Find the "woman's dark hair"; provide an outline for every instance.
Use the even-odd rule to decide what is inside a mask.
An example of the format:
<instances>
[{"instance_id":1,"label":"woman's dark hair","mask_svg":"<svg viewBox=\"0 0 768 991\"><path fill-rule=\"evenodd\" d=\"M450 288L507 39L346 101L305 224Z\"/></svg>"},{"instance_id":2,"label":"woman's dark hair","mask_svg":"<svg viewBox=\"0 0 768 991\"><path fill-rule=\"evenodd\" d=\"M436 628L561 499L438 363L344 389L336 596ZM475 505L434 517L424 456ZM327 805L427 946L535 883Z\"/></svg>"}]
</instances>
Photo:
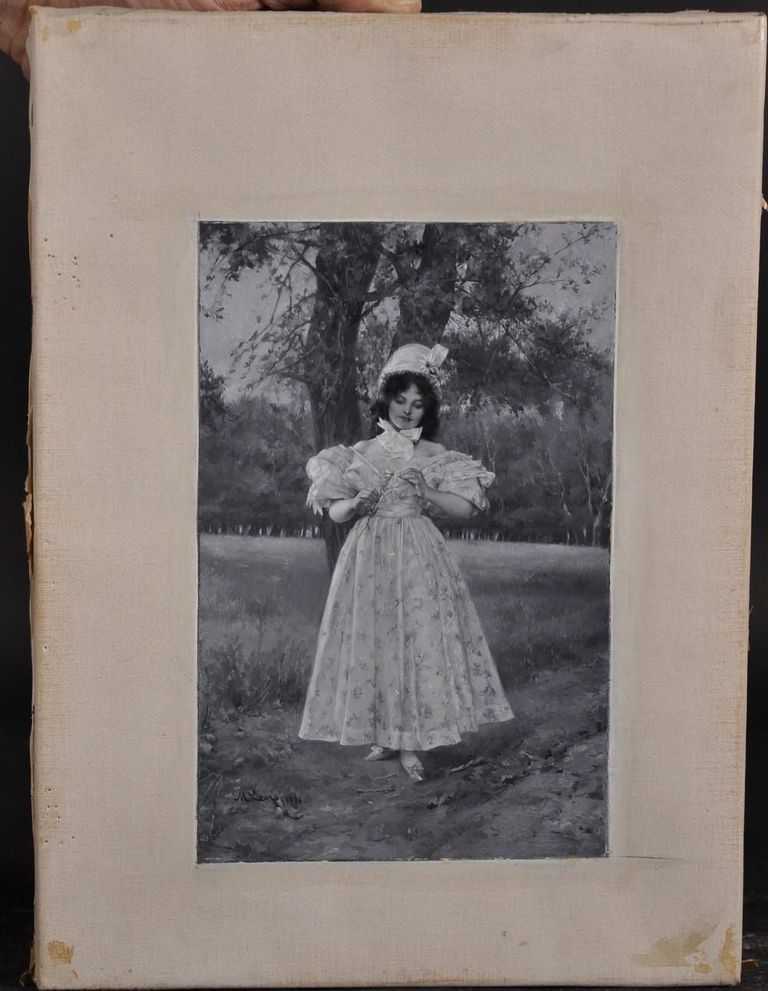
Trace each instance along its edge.
<instances>
[{"instance_id":1,"label":"woman's dark hair","mask_svg":"<svg viewBox=\"0 0 768 991\"><path fill-rule=\"evenodd\" d=\"M371 417L371 436L376 437L380 431L377 426L378 418L389 419L389 405L398 393L404 392L412 385L418 389L424 404L423 415L419 425L422 429L422 438L432 441L439 430L439 399L431 383L425 376L411 372L400 372L387 377L378 398L370 407Z\"/></svg>"}]
</instances>

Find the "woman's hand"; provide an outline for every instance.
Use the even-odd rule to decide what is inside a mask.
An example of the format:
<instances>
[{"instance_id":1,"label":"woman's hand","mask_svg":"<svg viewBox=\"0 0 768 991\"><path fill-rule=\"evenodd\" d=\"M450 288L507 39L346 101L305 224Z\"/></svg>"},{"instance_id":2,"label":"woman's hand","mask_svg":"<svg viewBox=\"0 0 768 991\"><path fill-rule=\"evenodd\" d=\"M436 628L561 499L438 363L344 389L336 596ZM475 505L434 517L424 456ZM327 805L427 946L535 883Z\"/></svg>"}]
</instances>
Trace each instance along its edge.
<instances>
[{"instance_id":1,"label":"woman's hand","mask_svg":"<svg viewBox=\"0 0 768 991\"><path fill-rule=\"evenodd\" d=\"M396 472L397 477L413 485L416 489L418 496L422 499L426 499L432 490L427 484L421 471L417 467L409 466Z\"/></svg>"},{"instance_id":2,"label":"woman's hand","mask_svg":"<svg viewBox=\"0 0 768 991\"><path fill-rule=\"evenodd\" d=\"M323 10L354 13L361 12L384 13L418 13L421 8L421 0L35 0L39 5L60 8L91 6L116 6L137 9L166 9L176 11L196 11L201 12L279 10ZM26 53L26 42L29 28L31 0L0 0L0 49L20 65L25 76L29 79L29 65Z\"/></svg>"},{"instance_id":3,"label":"woman's hand","mask_svg":"<svg viewBox=\"0 0 768 991\"><path fill-rule=\"evenodd\" d=\"M354 508L356 513L361 516L370 514L375 509L380 497L380 493L374 487L361 490L353 501Z\"/></svg>"},{"instance_id":4,"label":"woman's hand","mask_svg":"<svg viewBox=\"0 0 768 991\"><path fill-rule=\"evenodd\" d=\"M418 468L410 466L396 472L397 477L414 485L420 498L449 518L460 519L469 519L475 514L476 510L472 502L465 498L449 492L443 492L427 484L422 473Z\"/></svg>"}]
</instances>

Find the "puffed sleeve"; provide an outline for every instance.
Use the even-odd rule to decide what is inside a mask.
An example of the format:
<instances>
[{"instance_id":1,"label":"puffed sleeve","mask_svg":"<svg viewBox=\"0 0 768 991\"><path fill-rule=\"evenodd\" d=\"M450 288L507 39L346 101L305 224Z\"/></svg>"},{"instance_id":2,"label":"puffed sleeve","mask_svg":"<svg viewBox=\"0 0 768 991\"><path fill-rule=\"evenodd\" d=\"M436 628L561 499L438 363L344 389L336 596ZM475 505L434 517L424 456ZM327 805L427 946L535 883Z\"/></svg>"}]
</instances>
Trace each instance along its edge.
<instances>
[{"instance_id":1,"label":"puffed sleeve","mask_svg":"<svg viewBox=\"0 0 768 991\"><path fill-rule=\"evenodd\" d=\"M473 459L468 455L458 452L450 451L431 459L424 468L423 473L426 483L441 491L456 494L468 500L480 511L487 509L488 503L486 491L495 479L495 474L485 469L481 462Z\"/></svg>"},{"instance_id":2,"label":"puffed sleeve","mask_svg":"<svg viewBox=\"0 0 768 991\"><path fill-rule=\"evenodd\" d=\"M353 459L352 450L342 445L337 445L321 451L307 461L306 470L311 482L306 502L318 514L329 507L334 500L352 497L357 494L357 489L349 477L345 474Z\"/></svg>"}]
</instances>

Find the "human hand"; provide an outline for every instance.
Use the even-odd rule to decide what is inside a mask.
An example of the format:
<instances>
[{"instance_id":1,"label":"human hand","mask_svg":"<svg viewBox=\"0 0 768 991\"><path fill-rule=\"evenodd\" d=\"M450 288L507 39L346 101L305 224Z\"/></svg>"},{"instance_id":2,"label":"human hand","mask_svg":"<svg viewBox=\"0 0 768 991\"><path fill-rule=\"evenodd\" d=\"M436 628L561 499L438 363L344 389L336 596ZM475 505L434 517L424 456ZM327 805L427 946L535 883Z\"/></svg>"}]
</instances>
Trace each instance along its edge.
<instances>
[{"instance_id":1,"label":"human hand","mask_svg":"<svg viewBox=\"0 0 768 991\"><path fill-rule=\"evenodd\" d=\"M421 8L421 0L35 0L39 6L62 8L109 5L137 9L166 9L176 11L217 12L272 10L321 10L354 13L418 13ZM20 65L25 76L29 79L29 64L26 52L26 44L30 20L30 7L33 0L0 0L0 49Z\"/></svg>"},{"instance_id":2,"label":"human hand","mask_svg":"<svg viewBox=\"0 0 768 991\"><path fill-rule=\"evenodd\" d=\"M422 473L419 469L413 466L409 466L400 470L396 473L397 477L413 485L416 489L417 493L420 498L425 498L430 490Z\"/></svg>"},{"instance_id":3,"label":"human hand","mask_svg":"<svg viewBox=\"0 0 768 991\"><path fill-rule=\"evenodd\" d=\"M355 498L353 504L356 512L360 515L368 515L374 510L378 502L380 495L378 491L374 488L362 489Z\"/></svg>"}]
</instances>

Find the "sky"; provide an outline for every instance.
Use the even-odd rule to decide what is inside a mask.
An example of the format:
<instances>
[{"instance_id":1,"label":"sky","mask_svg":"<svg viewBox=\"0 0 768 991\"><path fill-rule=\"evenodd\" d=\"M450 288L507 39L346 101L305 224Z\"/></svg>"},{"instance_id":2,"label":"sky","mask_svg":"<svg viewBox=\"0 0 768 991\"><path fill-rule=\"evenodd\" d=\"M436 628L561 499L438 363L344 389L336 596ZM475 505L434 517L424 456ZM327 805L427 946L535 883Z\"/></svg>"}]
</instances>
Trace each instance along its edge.
<instances>
[{"instance_id":1,"label":"sky","mask_svg":"<svg viewBox=\"0 0 768 991\"><path fill-rule=\"evenodd\" d=\"M233 368L232 351L241 343L249 338L256 328L255 315L260 312L263 320L272 313L274 302L274 290L268 273L262 269L246 270L239 281L230 285L230 294L223 299L224 309L221 319L206 316L201 310L199 321L201 357L208 361L214 372L226 378L226 398L231 401L239 396L253 380L253 373L244 373L243 368ZM590 285L585 285L577 298L556 287L539 287L535 292L538 297L549 302L559 312L593 304L604 306L604 312L595 323L592 333L593 344L602 349L612 349L615 331L616 264L617 240L615 224L601 224L601 235L583 249L584 259L604 269L593 278ZM550 252L561 244L563 235L576 225L566 223L542 223L542 234L536 240L536 248ZM259 392L279 399L282 389L276 381L269 387L260 386ZM202 260L201 265L201 284L207 274Z\"/></svg>"}]
</instances>

